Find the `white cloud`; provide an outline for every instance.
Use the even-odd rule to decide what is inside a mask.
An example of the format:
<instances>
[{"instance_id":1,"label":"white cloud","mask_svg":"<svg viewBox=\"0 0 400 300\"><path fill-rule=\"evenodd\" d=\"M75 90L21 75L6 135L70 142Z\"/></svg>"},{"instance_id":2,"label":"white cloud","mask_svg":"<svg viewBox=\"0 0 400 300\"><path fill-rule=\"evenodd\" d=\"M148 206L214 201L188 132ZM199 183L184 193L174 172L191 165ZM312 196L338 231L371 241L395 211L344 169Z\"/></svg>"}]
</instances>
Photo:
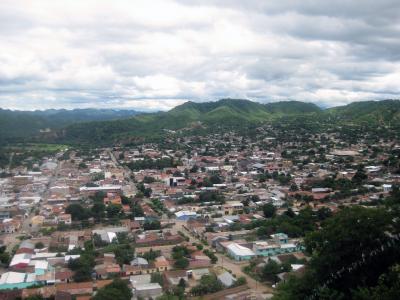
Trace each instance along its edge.
<instances>
[{"instance_id":1,"label":"white cloud","mask_svg":"<svg viewBox=\"0 0 400 300\"><path fill-rule=\"evenodd\" d=\"M231 1L127 0L43 1L2 0L0 6L0 107L18 109L65 107L129 107L146 110L168 109L187 100L206 101L227 97L241 97L261 101L292 99L311 101L329 106L360 100L398 98L400 93L398 85L400 74L400 37L399 3L391 0L377 1L321 1Z\"/></svg>"}]
</instances>

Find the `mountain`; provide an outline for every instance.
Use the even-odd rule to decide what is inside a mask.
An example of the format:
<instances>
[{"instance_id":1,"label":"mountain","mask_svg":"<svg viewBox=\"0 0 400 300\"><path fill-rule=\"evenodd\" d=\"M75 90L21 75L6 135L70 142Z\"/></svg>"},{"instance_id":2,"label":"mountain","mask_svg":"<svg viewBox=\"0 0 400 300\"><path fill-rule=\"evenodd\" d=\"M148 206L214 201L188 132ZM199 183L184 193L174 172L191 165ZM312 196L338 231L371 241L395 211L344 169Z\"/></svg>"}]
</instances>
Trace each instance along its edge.
<instances>
[{"instance_id":1,"label":"mountain","mask_svg":"<svg viewBox=\"0 0 400 300\"><path fill-rule=\"evenodd\" d=\"M400 120L400 100L383 100L381 101L370 101L354 102L347 105L332 108L325 110L326 114L334 117L341 121L353 122L354 123L376 124L391 125L399 124Z\"/></svg>"},{"instance_id":2,"label":"mountain","mask_svg":"<svg viewBox=\"0 0 400 300\"><path fill-rule=\"evenodd\" d=\"M314 113L318 113L322 111L322 109L315 104L311 103L307 103L298 101L283 101L279 102L276 102L264 104L269 112L277 114L283 114L290 115L297 114Z\"/></svg>"},{"instance_id":3,"label":"mountain","mask_svg":"<svg viewBox=\"0 0 400 300\"><path fill-rule=\"evenodd\" d=\"M165 130L171 130L183 132L190 130L196 133L227 130L234 128L239 130L265 123L269 123L275 126L282 126L320 131L333 126L358 125L370 127L382 125L400 128L400 100L392 100L357 102L334 108L322 109L314 104L296 101L286 101L263 104L243 99L222 99L215 102L209 102L197 103L189 101L166 112L150 113L138 113L134 111L104 110L51 110L40 112L15 112L0 110L0 137L34 137L38 140L44 139L66 143L82 143L107 144L114 142L150 139L161 139L165 134ZM39 130L45 128L52 129L51 133L45 133L38 136Z\"/></svg>"},{"instance_id":4,"label":"mountain","mask_svg":"<svg viewBox=\"0 0 400 300\"><path fill-rule=\"evenodd\" d=\"M0 109L0 139L20 138L24 138L39 134L42 130L51 129L49 130L59 129L78 122L84 122L112 120L130 117L139 113L137 111L129 110L101 109L81 109L67 110L63 109L57 110L54 109L41 111L13 111Z\"/></svg>"},{"instance_id":5,"label":"mountain","mask_svg":"<svg viewBox=\"0 0 400 300\"><path fill-rule=\"evenodd\" d=\"M174 108L167 112L154 113L150 114L141 114L125 120L102 122L96 122L84 125L80 124L75 124L67 127L60 138L63 138L68 141L73 140L89 141L98 142L122 139L131 136L139 137L160 136L164 129L174 130L185 129L189 129L201 125L209 129L214 129L223 126L241 126L260 123L273 120L284 115L302 115L320 112L319 108L313 104L295 101L281 102L266 104L240 99L222 99L215 102L202 102L204 103L187 102Z\"/></svg>"}]
</instances>

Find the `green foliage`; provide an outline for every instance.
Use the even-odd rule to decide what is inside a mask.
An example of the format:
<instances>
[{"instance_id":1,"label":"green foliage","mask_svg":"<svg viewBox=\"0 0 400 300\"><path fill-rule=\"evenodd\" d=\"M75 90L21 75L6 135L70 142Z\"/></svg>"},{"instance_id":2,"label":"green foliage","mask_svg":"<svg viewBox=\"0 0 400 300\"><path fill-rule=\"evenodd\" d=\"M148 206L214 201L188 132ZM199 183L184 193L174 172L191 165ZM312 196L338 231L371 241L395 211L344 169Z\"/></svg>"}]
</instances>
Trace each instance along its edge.
<instances>
[{"instance_id":1,"label":"green foliage","mask_svg":"<svg viewBox=\"0 0 400 300\"><path fill-rule=\"evenodd\" d=\"M131 299L133 295L131 290L128 286L127 282L124 281L120 279L114 279L112 283L98 290L96 294L93 298L93 300L122 300Z\"/></svg>"},{"instance_id":2,"label":"green foliage","mask_svg":"<svg viewBox=\"0 0 400 300\"><path fill-rule=\"evenodd\" d=\"M381 208L364 208L356 206L344 209L332 217L323 222L321 230L310 233L306 236L305 243L307 252L311 253L312 257L305 274L302 278L293 278L280 286L275 299L304 299L312 295L318 299L323 299L329 295L335 295L336 299L368 299L369 295L373 299L375 291L379 290L379 285L383 286L387 285L386 291L394 295L399 291L391 279L385 282L385 278L392 278L393 274L391 270L400 262L400 255L398 251L399 244L398 240L391 238L391 234L398 234L395 224L398 214L395 210L387 211Z\"/></svg>"},{"instance_id":3,"label":"green foliage","mask_svg":"<svg viewBox=\"0 0 400 300\"><path fill-rule=\"evenodd\" d=\"M202 202L214 202L223 204L225 201L224 196L217 192L208 191L204 191L199 194L199 201Z\"/></svg>"},{"instance_id":4,"label":"green foliage","mask_svg":"<svg viewBox=\"0 0 400 300\"><path fill-rule=\"evenodd\" d=\"M35 249L40 249L44 248L44 244L42 242L38 242L36 243L35 244Z\"/></svg>"},{"instance_id":5,"label":"green foliage","mask_svg":"<svg viewBox=\"0 0 400 300\"><path fill-rule=\"evenodd\" d=\"M188 259L184 257L179 257L181 258L176 259L174 263L174 267L178 269L186 269L189 265L189 261Z\"/></svg>"},{"instance_id":6,"label":"green foliage","mask_svg":"<svg viewBox=\"0 0 400 300\"><path fill-rule=\"evenodd\" d=\"M211 263L214 264L218 261L218 257L210 250L209 249L205 249L204 251L203 249L203 253L208 256L211 260Z\"/></svg>"},{"instance_id":7,"label":"green foliage","mask_svg":"<svg viewBox=\"0 0 400 300\"><path fill-rule=\"evenodd\" d=\"M157 220L152 220L150 221L146 220L143 224L143 229L146 230L154 230L161 229L161 223Z\"/></svg>"},{"instance_id":8,"label":"green foliage","mask_svg":"<svg viewBox=\"0 0 400 300\"><path fill-rule=\"evenodd\" d=\"M151 248L149 251L142 254L141 257L145 258L146 260L150 262L155 260L157 257L161 256L161 251L159 250L155 250L155 251Z\"/></svg>"},{"instance_id":9,"label":"green foliage","mask_svg":"<svg viewBox=\"0 0 400 300\"><path fill-rule=\"evenodd\" d=\"M90 214L90 211L81 205L77 203L72 203L74 204L70 204L66 209L66 213L71 214L71 216L72 220L77 221L85 220L89 218Z\"/></svg>"},{"instance_id":10,"label":"green foliage","mask_svg":"<svg viewBox=\"0 0 400 300\"><path fill-rule=\"evenodd\" d=\"M11 259L10 255L7 251L6 253L6 246L1 246L0 249L0 262L4 265L8 265L10 263Z\"/></svg>"},{"instance_id":11,"label":"green foliage","mask_svg":"<svg viewBox=\"0 0 400 300\"><path fill-rule=\"evenodd\" d=\"M267 218L271 218L275 216L276 212L276 208L273 204L269 203L268 203L264 205L263 205L262 209L265 217Z\"/></svg>"},{"instance_id":12,"label":"green foliage","mask_svg":"<svg viewBox=\"0 0 400 300\"><path fill-rule=\"evenodd\" d=\"M191 289L191 294L194 296L201 296L210 293L214 293L219 291L223 289L223 286L221 282L217 279L216 275L212 274L208 275L203 275L200 280L199 284Z\"/></svg>"},{"instance_id":13,"label":"green foliage","mask_svg":"<svg viewBox=\"0 0 400 300\"><path fill-rule=\"evenodd\" d=\"M116 218L120 217L123 212L122 210L122 206L119 204L115 204L109 203L111 204L108 204L106 209L107 215L107 217L111 219L112 218Z\"/></svg>"}]
</instances>

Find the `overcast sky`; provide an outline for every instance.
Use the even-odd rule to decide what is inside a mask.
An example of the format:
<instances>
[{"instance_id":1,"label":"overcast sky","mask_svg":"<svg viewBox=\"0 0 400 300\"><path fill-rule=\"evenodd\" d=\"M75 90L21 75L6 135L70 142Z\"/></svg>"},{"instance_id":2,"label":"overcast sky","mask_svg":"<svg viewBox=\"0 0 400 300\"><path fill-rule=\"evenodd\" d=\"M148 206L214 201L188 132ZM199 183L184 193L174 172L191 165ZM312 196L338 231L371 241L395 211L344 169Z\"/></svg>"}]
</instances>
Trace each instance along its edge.
<instances>
[{"instance_id":1,"label":"overcast sky","mask_svg":"<svg viewBox=\"0 0 400 300\"><path fill-rule=\"evenodd\" d=\"M312 102L325 106L333 106L361 100L400 98L400 0L344 0L340 1L284 0L225 0L138 1L134 0L64 0L35 1L0 0L0 107L24 110L53 108L116 107L143 110L165 110L187 101L209 101L224 98L245 98L261 102L292 99Z\"/></svg>"}]
</instances>

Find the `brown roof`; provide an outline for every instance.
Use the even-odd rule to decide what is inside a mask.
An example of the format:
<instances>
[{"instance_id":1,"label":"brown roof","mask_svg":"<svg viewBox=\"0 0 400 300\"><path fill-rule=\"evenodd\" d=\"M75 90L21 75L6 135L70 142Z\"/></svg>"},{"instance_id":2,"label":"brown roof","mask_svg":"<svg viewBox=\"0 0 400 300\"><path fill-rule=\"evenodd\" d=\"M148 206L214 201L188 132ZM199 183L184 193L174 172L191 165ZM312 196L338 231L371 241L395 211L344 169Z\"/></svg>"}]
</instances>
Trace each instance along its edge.
<instances>
[{"instance_id":1,"label":"brown roof","mask_svg":"<svg viewBox=\"0 0 400 300\"><path fill-rule=\"evenodd\" d=\"M90 300L91 298L91 296L80 296L76 297L76 300Z\"/></svg>"},{"instance_id":2,"label":"brown roof","mask_svg":"<svg viewBox=\"0 0 400 300\"><path fill-rule=\"evenodd\" d=\"M63 271L56 271L55 274L55 279L62 280L68 279L72 277L74 273L75 272L73 272L69 270L65 270Z\"/></svg>"},{"instance_id":3,"label":"brown roof","mask_svg":"<svg viewBox=\"0 0 400 300\"><path fill-rule=\"evenodd\" d=\"M0 300L13 300L17 298L21 298L22 296L22 290L10 290L8 291L1 291L0 294Z\"/></svg>"},{"instance_id":4,"label":"brown roof","mask_svg":"<svg viewBox=\"0 0 400 300\"><path fill-rule=\"evenodd\" d=\"M23 289L22 292L22 297L25 298L29 297L30 296L41 295L45 298L50 298L50 297L55 295L56 291L55 287L53 286L44 286L46 287L37 288Z\"/></svg>"},{"instance_id":5,"label":"brown roof","mask_svg":"<svg viewBox=\"0 0 400 300\"><path fill-rule=\"evenodd\" d=\"M55 300L72 300L72 295L70 293L62 291L57 291L55 296Z\"/></svg>"},{"instance_id":6,"label":"brown roof","mask_svg":"<svg viewBox=\"0 0 400 300\"><path fill-rule=\"evenodd\" d=\"M87 282L73 283L60 283L56 284L56 287L57 291L68 291L76 289L86 289L93 288L93 282L91 281Z\"/></svg>"},{"instance_id":7,"label":"brown roof","mask_svg":"<svg viewBox=\"0 0 400 300\"><path fill-rule=\"evenodd\" d=\"M110 284L110 282L111 284L113 280L97 280L95 283L95 284L97 288L97 289L102 288L105 286Z\"/></svg>"}]
</instances>

